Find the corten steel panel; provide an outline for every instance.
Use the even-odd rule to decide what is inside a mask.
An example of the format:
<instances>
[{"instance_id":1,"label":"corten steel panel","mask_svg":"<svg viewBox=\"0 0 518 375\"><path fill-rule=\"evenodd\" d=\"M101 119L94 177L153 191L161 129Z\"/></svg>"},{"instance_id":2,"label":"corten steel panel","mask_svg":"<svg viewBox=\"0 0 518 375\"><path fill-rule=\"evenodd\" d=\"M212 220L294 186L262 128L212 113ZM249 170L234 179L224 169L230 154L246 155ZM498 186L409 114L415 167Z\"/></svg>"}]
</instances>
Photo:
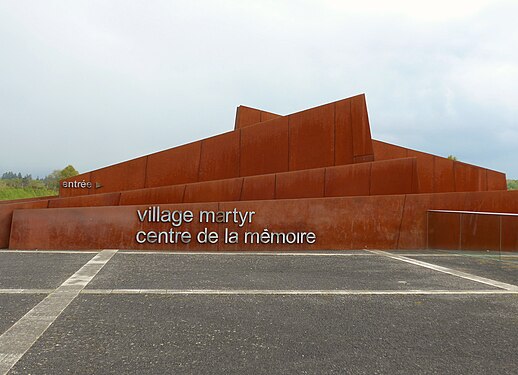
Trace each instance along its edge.
<instances>
[{"instance_id":1,"label":"corten steel panel","mask_svg":"<svg viewBox=\"0 0 518 375\"><path fill-rule=\"evenodd\" d=\"M379 196L377 197L356 197L313 199L278 200L249 202L229 202L220 204L220 210L255 211L252 222L246 224L240 228L237 224L228 225L229 230L238 232L241 240L246 232L262 232L267 228L270 232L311 231L317 235L316 243L312 244L222 244L220 250L249 250L253 251L268 250L295 250L308 249L312 250L333 249L379 249L394 248L396 244L402 208L403 196ZM224 226L220 226L220 233L224 233Z\"/></svg>"},{"instance_id":2,"label":"corten steel panel","mask_svg":"<svg viewBox=\"0 0 518 375\"><path fill-rule=\"evenodd\" d=\"M241 130L241 145L240 176L247 176L288 171L288 117L278 117L280 118L247 127Z\"/></svg>"},{"instance_id":3,"label":"corten steel panel","mask_svg":"<svg viewBox=\"0 0 518 375\"><path fill-rule=\"evenodd\" d=\"M351 100L348 99L335 102L335 165L352 164L354 161L353 138L351 106Z\"/></svg>"},{"instance_id":4,"label":"corten steel panel","mask_svg":"<svg viewBox=\"0 0 518 375\"><path fill-rule=\"evenodd\" d=\"M506 177L507 176L503 173L488 169L487 172L487 189L488 191L499 190L507 190Z\"/></svg>"},{"instance_id":5,"label":"corten steel panel","mask_svg":"<svg viewBox=\"0 0 518 375\"><path fill-rule=\"evenodd\" d=\"M509 207L510 202L518 212L518 195L510 192L457 193L331 198L258 201L198 204L197 208L229 210L252 210L257 212L252 223L240 228L235 228L238 232L271 230L282 231L314 231L317 235L317 243L313 245L255 245L251 246L220 244L218 249L229 250L333 249L392 248L419 249L426 248L426 210L431 209L450 209L473 210L481 196L485 196L484 202L495 206L494 201L499 201L499 207ZM170 249L205 249L195 244L178 246L134 245L134 236L139 227L149 230L167 230L171 224L142 224L136 219L136 206L113 207L50 209L40 210L17 210L15 215L22 215L13 225L11 248L45 248L64 249L113 248ZM164 205L165 208L185 209L195 204ZM223 233L225 226L231 228L238 225L219 225L218 232ZM194 223L198 231L205 225ZM516 232L508 242L515 241ZM478 199L467 199L477 194Z\"/></svg>"},{"instance_id":6,"label":"corten steel panel","mask_svg":"<svg viewBox=\"0 0 518 375\"><path fill-rule=\"evenodd\" d=\"M147 157L141 157L132 160L111 166L97 170L91 172L91 181L94 185L99 182L103 187L97 189L92 187L90 194L96 194L128 190L140 189L145 187Z\"/></svg>"},{"instance_id":7,"label":"corten steel panel","mask_svg":"<svg viewBox=\"0 0 518 375\"><path fill-rule=\"evenodd\" d=\"M514 216L501 216L502 224L502 251L518 251L518 217Z\"/></svg>"},{"instance_id":8,"label":"corten steel panel","mask_svg":"<svg viewBox=\"0 0 518 375\"><path fill-rule=\"evenodd\" d=\"M187 183L197 182L200 162L201 142L195 142L178 147L149 155L147 165L146 187L155 187Z\"/></svg>"},{"instance_id":9,"label":"corten steel panel","mask_svg":"<svg viewBox=\"0 0 518 375\"><path fill-rule=\"evenodd\" d=\"M207 227L211 231L216 230L223 235L225 227L242 233L246 231L262 231L266 228L272 231L314 231L317 235L317 242L313 244L294 245L264 244L227 244L223 242L213 245L200 245L193 241L189 244L136 244L135 235L138 230L168 231L172 226L168 223L140 223L137 218L136 209L146 209L149 206L129 206L32 210L18 210L14 216L10 248L15 249L23 248L32 249L93 249L105 248L163 250L266 250L289 249L348 249L371 248L392 248L396 245L403 200L403 196L381 196L379 197L360 197L236 202L220 203L219 210L230 211L236 209L242 211L256 211L251 223L239 228L238 224L231 223L218 225L195 222L177 229L196 233ZM161 209L179 210L192 209L218 210L218 204L204 203L200 204L160 205Z\"/></svg>"},{"instance_id":10,"label":"corten steel panel","mask_svg":"<svg viewBox=\"0 0 518 375\"><path fill-rule=\"evenodd\" d=\"M407 154L408 157L415 157L417 161L418 190L421 193L432 193L434 188L434 156L426 153L408 149Z\"/></svg>"},{"instance_id":11,"label":"corten steel panel","mask_svg":"<svg viewBox=\"0 0 518 375\"><path fill-rule=\"evenodd\" d=\"M377 140L373 140L375 160L383 160L407 157L416 157L417 159L420 192L443 192L466 191L506 190L505 174L466 163L458 162L430 154L402 147Z\"/></svg>"},{"instance_id":12,"label":"corten steel panel","mask_svg":"<svg viewBox=\"0 0 518 375\"><path fill-rule=\"evenodd\" d=\"M263 122L271 120L277 118L282 116L274 113L273 113L261 110L261 122Z\"/></svg>"},{"instance_id":13,"label":"corten steel panel","mask_svg":"<svg viewBox=\"0 0 518 375\"><path fill-rule=\"evenodd\" d=\"M325 168L317 168L319 169L306 170L291 172L277 174L276 178L275 199L281 199L310 198L323 197L324 194Z\"/></svg>"},{"instance_id":14,"label":"corten steel panel","mask_svg":"<svg viewBox=\"0 0 518 375\"><path fill-rule=\"evenodd\" d=\"M244 177L243 182L243 186L240 199L244 201L249 200L264 200L275 199L275 184L276 174L267 174L269 175L252 176Z\"/></svg>"},{"instance_id":15,"label":"corten steel panel","mask_svg":"<svg viewBox=\"0 0 518 375\"><path fill-rule=\"evenodd\" d=\"M289 170L298 170L330 166L334 165L334 103L293 114L289 116Z\"/></svg>"},{"instance_id":16,"label":"corten steel panel","mask_svg":"<svg viewBox=\"0 0 518 375\"><path fill-rule=\"evenodd\" d=\"M48 200L39 200L34 202L16 203L0 205L0 249L7 248L9 245L9 239L10 235L13 211L19 209L44 208L48 207Z\"/></svg>"},{"instance_id":17,"label":"corten steel panel","mask_svg":"<svg viewBox=\"0 0 518 375\"><path fill-rule=\"evenodd\" d=\"M505 205L505 199L501 193L505 192L494 191L495 194L484 194L481 192L474 192L466 195L465 203L465 207L469 207L467 209L474 211L493 212L513 212L513 201L511 200Z\"/></svg>"},{"instance_id":18,"label":"corten steel panel","mask_svg":"<svg viewBox=\"0 0 518 375\"><path fill-rule=\"evenodd\" d=\"M171 186L166 186L154 188L150 188L121 192L120 205L156 204L163 203L182 203L185 190L185 185L175 185Z\"/></svg>"},{"instance_id":19,"label":"corten steel panel","mask_svg":"<svg viewBox=\"0 0 518 375\"><path fill-rule=\"evenodd\" d=\"M238 106L236 110L235 125L234 129L236 130L261 121L261 110L256 109L244 106L240 105L242 106Z\"/></svg>"},{"instance_id":20,"label":"corten steel panel","mask_svg":"<svg viewBox=\"0 0 518 375\"><path fill-rule=\"evenodd\" d=\"M487 180L486 169L463 163L455 161L454 164L455 181L456 191L487 191Z\"/></svg>"},{"instance_id":21,"label":"corten steel panel","mask_svg":"<svg viewBox=\"0 0 518 375\"><path fill-rule=\"evenodd\" d=\"M499 250L500 246L500 220L498 216L488 215L462 214L461 225L461 250Z\"/></svg>"},{"instance_id":22,"label":"corten steel panel","mask_svg":"<svg viewBox=\"0 0 518 375\"><path fill-rule=\"evenodd\" d=\"M374 155L375 160L380 160L395 159L404 158L408 156L408 149L395 145L381 141L377 140L373 140L372 143L373 143Z\"/></svg>"},{"instance_id":23,"label":"corten steel panel","mask_svg":"<svg viewBox=\"0 0 518 375\"><path fill-rule=\"evenodd\" d=\"M355 164L332 167L326 168L325 177L325 197L351 196L365 196L370 195L370 170L373 163L363 163L359 164Z\"/></svg>"},{"instance_id":24,"label":"corten steel panel","mask_svg":"<svg viewBox=\"0 0 518 375\"><path fill-rule=\"evenodd\" d=\"M428 215L428 248L432 249L453 250L459 250L461 241L460 236L460 214L449 213L429 212Z\"/></svg>"},{"instance_id":25,"label":"corten steel panel","mask_svg":"<svg viewBox=\"0 0 518 375\"><path fill-rule=\"evenodd\" d=\"M76 181L80 182L84 180L86 182L91 182L91 172L86 173L80 174L61 181L60 180L59 195L61 197L68 197L75 196L86 195L90 194L93 189L81 188L68 188L70 187L64 188L63 185L63 181L70 182Z\"/></svg>"},{"instance_id":26,"label":"corten steel panel","mask_svg":"<svg viewBox=\"0 0 518 375\"><path fill-rule=\"evenodd\" d=\"M441 210L464 210L468 209L465 203L467 193L445 193L441 194L414 194L406 195L404 206L404 211L401 223L400 237L398 243L398 248L405 249L422 249L426 248L427 219L426 211L430 209Z\"/></svg>"},{"instance_id":27,"label":"corten steel panel","mask_svg":"<svg viewBox=\"0 0 518 375\"><path fill-rule=\"evenodd\" d=\"M465 193L465 196L463 208L464 210L488 212L513 213L518 213L518 191L494 191L490 192L473 192Z\"/></svg>"},{"instance_id":28,"label":"corten steel panel","mask_svg":"<svg viewBox=\"0 0 518 375\"><path fill-rule=\"evenodd\" d=\"M426 229L427 231L426 211L430 209L437 210L454 210L498 212L518 213L518 191L514 192L508 191L493 191L491 192L455 192L435 194L421 194L407 195L405 201L405 207L402 221L398 248L405 249L421 249L426 248Z\"/></svg>"},{"instance_id":29,"label":"corten steel panel","mask_svg":"<svg viewBox=\"0 0 518 375\"><path fill-rule=\"evenodd\" d=\"M415 158L406 158L404 159L398 159L388 160L371 163L370 194L371 195L406 194L417 193L417 175Z\"/></svg>"},{"instance_id":30,"label":"corten steel panel","mask_svg":"<svg viewBox=\"0 0 518 375\"><path fill-rule=\"evenodd\" d=\"M353 161L355 163L359 163L370 162L375 161L374 155L364 155L360 156L354 156Z\"/></svg>"},{"instance_id":31,"label":"corten steel panel","mask_svg":"<svg viewBox=\"0 0 518 375\"><path fill-rule=\"evenodd\" d=\"M455 190L454 168L454 164L453 160L448 159L440 157L434 157L434 192L438 193L441 192L454 192Z\"/></svg>"},{"instance_id":32,"label":"corten steel panel","mask_svg":"<svg viewBox=\"0 0 518 375\"><path fill-rule=\"evenodd\" d=\"M48 206L50 208L80 207L101 206L115 206L119 204L120 197L121 193L111 193L81 196L72 197L55 199L49 201Z\"/></svg>"},{"instance_id":33,"label":"corten steel panel","mask_svg":"<svg viewBox=\"0 0 518 375\"><path fill-rule=\"evenodd\" d=\"M199 181L217 180L222 179L239 177L239 168L240 152L239 148L240 142L240 130L226 133L220 135L202 140L201 153L201 157L199 175Z\"/></svg>"},{"instance_id":34,"label":"corten steel panel","mask_svg":"<svg viewBox=\"0 0 518 375\"><path fill-rule=\"evenodd\" d=\"M203 202L235 201L240 199L242 188L243 178L236 178L234 179L230 179L210 181L191 184L187 184L184 197L184 202L190 203Z\"/></svg>"},{"instance_id":35,"label":"corten steel panel","mask_svg":"<svg viewBox=\"0 0 518 375\"><path fill-rule=\"evenodd\" d=\"M0 200L0 205L5 204L21 203L34 202L45 200L46 201L54 199L58 199L58 196L40 196L42 197L26 198L10 200Z\"/></svg>"},{"instance_id":36,"label":"corten steel panel","mask_svg":"<svg viewBox=\"0 0 518 375\"><path fill-rule=\"evenodd\" d=\"M353 139L353 152L355 157L369 155L373 155L373 149L367 110L365 95L363 94L350 98L351 102L352 131Z\"/></svg>"},{"instance_id":37,"label":"corten steel panel","mask_svg":"<svg viewBox=\"0 0 518 375\"><path fill-rule=\"evenodd\" d=\"M169 223L156 223L140 222L137 213L137 209L146 210L149 206L130 206L29 210L16 210L13 219L13 228L10 245L10 249L63 249L80 250L110 248L125 249L172 250L180 249L185 250L217 250L218 244L198 244L195 239L189 244L138 244L135 238L137 232L141 230L148 231L189 231L193 234L205 230L216 232L218 224L193 222L176 229ZM218 211L218 204L204 203L200 204L160 205L160 209L179 210L192 210L195 216L199 216L199 209Z\"/></svg>"},{"instance_id":38,"label":"corten steel panel","mask_svg":"<svg viewBox=\"0 0 518 375\"><path fill-rule=\"evenodd\" d=\"M265 111L244 106L239 106L236 111L235 127L234 128L235 130L243 128L257 123L271 120L276 118L281 117L280 115Z\"/></svg>"}]
</instances>

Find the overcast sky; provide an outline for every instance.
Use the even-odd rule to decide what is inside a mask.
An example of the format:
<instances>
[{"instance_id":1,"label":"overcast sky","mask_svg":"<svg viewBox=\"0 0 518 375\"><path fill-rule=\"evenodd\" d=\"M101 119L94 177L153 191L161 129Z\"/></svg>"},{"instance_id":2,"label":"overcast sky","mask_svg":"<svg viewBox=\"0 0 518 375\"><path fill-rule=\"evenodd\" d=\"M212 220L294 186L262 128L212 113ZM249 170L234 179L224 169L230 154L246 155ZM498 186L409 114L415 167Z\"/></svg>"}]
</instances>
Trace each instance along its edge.
<instances>
[{"instance_id":1,"label":"overcast sky","mask_svg":"<svg viewBox=\"0 0 518 375\"><path fill-rule=\"evenodd\" d=\"M46 1L0 0L0 173L9 170L41 176L70 163L83 172L224 132L233 129L236 106L241 104L283 114L287 114L361 93L366 94L373 138L444 156L454 154L459 160L506 172L509 178L518 178L518 1L451 0L419 1L376 0L348 1L129 1Z\"/></svg>"}]
</instances>

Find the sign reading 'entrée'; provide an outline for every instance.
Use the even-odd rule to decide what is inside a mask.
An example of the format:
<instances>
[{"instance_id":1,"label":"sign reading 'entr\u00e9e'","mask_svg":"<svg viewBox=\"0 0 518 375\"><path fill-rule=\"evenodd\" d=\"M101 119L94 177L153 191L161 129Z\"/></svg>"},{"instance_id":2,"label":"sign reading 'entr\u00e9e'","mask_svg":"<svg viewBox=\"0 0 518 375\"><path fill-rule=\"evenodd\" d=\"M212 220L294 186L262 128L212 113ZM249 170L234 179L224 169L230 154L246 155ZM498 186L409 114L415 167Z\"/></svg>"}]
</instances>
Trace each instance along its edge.
<instances>
[{"instance_id":1,"label":"sign reading 'entr\u00e9e'","mask_svg":"<svg viewBox=\"0 0 518 375\"><path fill-rule=\"evenodd\" d=\"M170 223L174 228L163 231L138 231L134 237L139 244L151 243L163 243L168 244L181 243L188 244L194 240L201 244L214 244L221 241L226 244L313 244L316 240L316 234L312 232L274 232L266 228L259 232L245 231L241 233L226 228L221 239L218 232L204 228L196 233L178 230L181 225L195 222L200 223L232 223L241 228L246 224L252 223L253 217L256 213L255 211L239 211L235 208L230 211L209 211L201 210L197 216L190 210L163 210L157 205L144 210L137 210L137 217L139 222L158 223Z\"/></svg>"}]
</instances>

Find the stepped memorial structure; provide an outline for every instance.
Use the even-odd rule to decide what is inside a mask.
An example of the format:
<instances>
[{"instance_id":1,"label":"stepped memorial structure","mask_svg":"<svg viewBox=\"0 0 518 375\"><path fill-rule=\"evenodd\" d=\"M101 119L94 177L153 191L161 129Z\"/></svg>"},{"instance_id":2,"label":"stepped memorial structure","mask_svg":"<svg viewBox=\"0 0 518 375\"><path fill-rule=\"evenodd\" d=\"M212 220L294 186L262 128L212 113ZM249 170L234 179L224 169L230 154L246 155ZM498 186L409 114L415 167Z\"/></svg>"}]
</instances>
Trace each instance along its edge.
<instances>
[{"instance_id":1,"label":"stepped memorial structure","mask_svg":"<svg viewBox=\"0 0 518 375\"><path fill-rule=\"evenodd\" d=\"M0 202L0 248L17 249L118 249L184 251L267 251L357 249L434 249L518 251L518 191L507 191L504 173L372 139L364 94L284 116L243 106L237 108L234 130L226 133L91 171L60 182L59 196L16 201Z\"/></svg>"}]
</instances>

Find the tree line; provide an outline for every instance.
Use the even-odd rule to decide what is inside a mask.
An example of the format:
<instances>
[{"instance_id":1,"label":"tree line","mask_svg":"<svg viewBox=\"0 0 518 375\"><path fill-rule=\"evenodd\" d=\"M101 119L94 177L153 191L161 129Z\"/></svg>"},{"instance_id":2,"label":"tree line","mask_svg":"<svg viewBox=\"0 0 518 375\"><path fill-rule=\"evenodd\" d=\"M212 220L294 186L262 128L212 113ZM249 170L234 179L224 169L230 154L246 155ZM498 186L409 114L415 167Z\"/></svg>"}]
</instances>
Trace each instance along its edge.
<instances>
[{"instance_id":1,"label":"tree line","mask_svg":"<svg viewBox=\"0 0 518 375\"><path fill-rule=\"evenodd\" d=\"M21 173L17 173L10 171L3 173L0 179L0 188L37 189L58 191L59 187L59 181L79 174L77 170L71 165L69 165L62 169L55 170L43 178L38 177L34 179L31 174L22 175Z\"/></svg>"}]
</instances>

